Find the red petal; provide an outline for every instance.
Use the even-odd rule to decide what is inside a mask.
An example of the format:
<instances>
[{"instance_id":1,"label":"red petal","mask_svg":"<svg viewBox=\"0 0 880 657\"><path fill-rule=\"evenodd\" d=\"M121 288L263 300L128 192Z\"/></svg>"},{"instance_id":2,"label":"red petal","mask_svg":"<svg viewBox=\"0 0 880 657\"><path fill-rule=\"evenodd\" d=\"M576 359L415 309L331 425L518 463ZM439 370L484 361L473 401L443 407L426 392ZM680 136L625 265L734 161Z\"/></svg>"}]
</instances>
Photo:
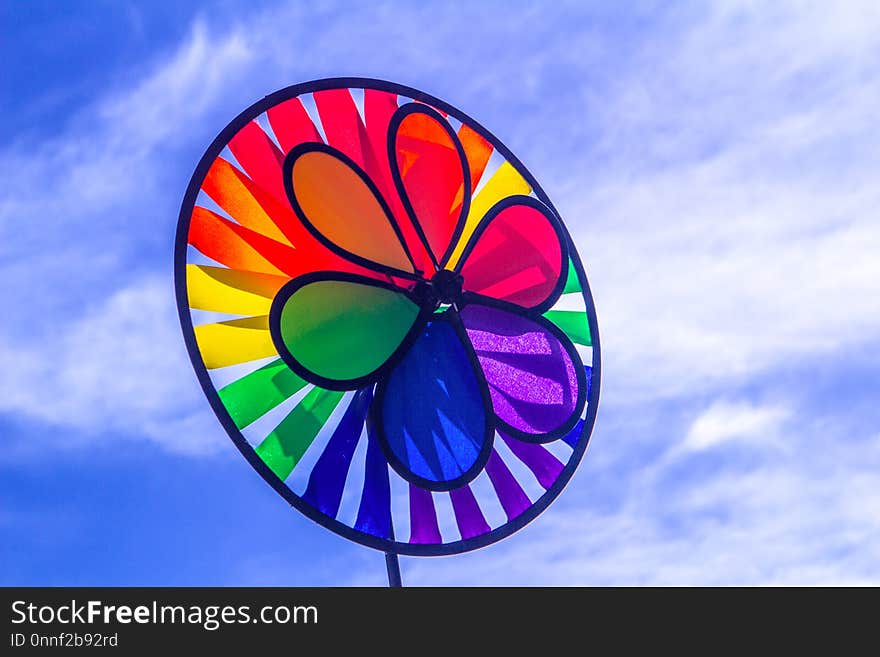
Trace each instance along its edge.
<instances>
[{"instance_id":1,"label":"red petal","mask_svg":"<svg viewBox=\"0 0 880 657\"><path fill-rule=\"evenodd\" d=\"M402 191L411 205L413 212L438 263L442 266L457 228L463 220L463 203L465 199L463 152L459 152L459 145L448 123L428 108L413 104L405 106L401 111L406 112L400 120L393 138L396 161L392 163L400 176ZM470 198L470 183L466 197Z\"/></svg>"},{"instance_id":2,"label":"red petal","mask_svg":"<svg viewBox=\"0 0 880 657\"><path fill-rule=\"evenodd\" d=\"M463 286L465 290L530 308L541 306L556 292L563 269L562 235L558 231L555 220L550 218L549 210L531 197L509 197L490 210L475 232L465 252L460 270L464 280Z\"/></svg>"}]
</instances>

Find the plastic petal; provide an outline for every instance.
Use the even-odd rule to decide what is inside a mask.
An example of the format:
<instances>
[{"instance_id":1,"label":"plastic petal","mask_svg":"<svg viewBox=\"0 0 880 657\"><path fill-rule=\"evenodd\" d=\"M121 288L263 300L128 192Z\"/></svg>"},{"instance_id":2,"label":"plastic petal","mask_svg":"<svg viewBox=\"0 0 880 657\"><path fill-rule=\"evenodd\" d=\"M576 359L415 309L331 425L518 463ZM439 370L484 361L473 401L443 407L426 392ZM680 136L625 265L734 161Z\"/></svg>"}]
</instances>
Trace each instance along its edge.
<instances>
[{"instance_id":1,"label":"plastic petal","mask_svg":"<svg viewBox=\"0 0 880 657\"><path fill-rule=\"evenodd\" d=\"M393 151L391 163L400 195L410 212L412 219L438 264L442 266L448 257L453 242L461 230L470 200L470 175L467 171L467 159L455 134L444 118L423 104L411 103L400 108L391 125L389 149ZM465 178L469 184L465 190Z\"/></svg>"},{"instance_id":2,"label":"plastic petal","mask_svg":"<svg viewBox=\"0 0 880 657\"><path fill-rule=\"evenodd\" d=\"M473 236L464 256L460 271L464 279L464 289L528 308L547 306L560 292L560 280L566 269L567 254L562 245L562 236L547 208L531 197L512 197L493 207Z\"/></svg>"},{"instance_id":3,"label":"plastic petal","mask_svg":"<svg viewBox=\"0 0 880 657\"><path fill-rule=\"evenodd\" d=\"M485 376L496 416L513 435L536 442L560 438L575 425L585 402L584 372L577 353L569 341L561 331L551 329L551 324L545 320L528 318L507 310L476 304L470 304L463 308L460 315Z\"/></svg>"},{"instance_id":4,"label":"plastic petal","mask_svg":"<svg viewBox=\"0 0 880 657\"><path fill-rule=\"evenodd\" d=\"M487 415L485 392L470 356L459 335L448 321L438 320L427 324L410 349L385 380L379 384L374 412L390 463L405 479L428 488L437 490L454 488L469 480L479 471L488 456L491 437Z\"/></svg>"},{"instance_id":5,"label":"plastic petal","mask_svg":"<svg viewBox=\"0 0 880 657\"><path fill-rule=\"evenodd\" d=\"M290 201L302 219L325 244L345 257L361 264L375 264L410 274L414 269L412 263L380 194L363 170L343 154L329 147L311 144L292 150L285 165L285 181Z\"/></svg>"},{"instance_id":6,"label":"plastic petal","mask_svg":"<svg viewBox=\"0 0 880 657\"><path fill-rule=\"evenodd\" d=\"M299 374L313 383L335 389L353 389L378 373L412 330L420 313L420 308L404 294L391 286L379 284L363 277L326 273L296 279L280 290L272 306L269 323L272 338L283 359Z\"/></svg>"}]
</instances>

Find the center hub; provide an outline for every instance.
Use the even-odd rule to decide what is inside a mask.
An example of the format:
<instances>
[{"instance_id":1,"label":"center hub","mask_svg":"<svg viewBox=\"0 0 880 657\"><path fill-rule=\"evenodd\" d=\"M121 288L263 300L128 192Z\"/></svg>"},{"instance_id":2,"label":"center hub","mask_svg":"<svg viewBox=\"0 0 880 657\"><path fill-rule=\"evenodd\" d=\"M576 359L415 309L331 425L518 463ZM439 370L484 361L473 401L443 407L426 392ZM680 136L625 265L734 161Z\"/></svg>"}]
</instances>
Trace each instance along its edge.
<instances>
[{"instance_id":1,"label":"center hub","mask_svg":"<svg viewBox=\"0 0 880 657\"><path fill-rule=\"evenodd\" d=\"M435 308L441 304L450 304L461 305L463 279L461 275L449 270L441 270L436 273L430 281L423 282L418 285L415 291L418 297L422 299L424 303Z\"/></svg>"},{"instance_id":2,"label":"center hub","mask_svg":"<svg viewBox=\"0 0 880 657\"><path fill-rule=\"evenodd\" d=\"M437 299L440 303L455 304L459 304L461 300L463 278L460 275L448 270L441 270L435 274L430 283Z\"/></svg>"}]
</instances>

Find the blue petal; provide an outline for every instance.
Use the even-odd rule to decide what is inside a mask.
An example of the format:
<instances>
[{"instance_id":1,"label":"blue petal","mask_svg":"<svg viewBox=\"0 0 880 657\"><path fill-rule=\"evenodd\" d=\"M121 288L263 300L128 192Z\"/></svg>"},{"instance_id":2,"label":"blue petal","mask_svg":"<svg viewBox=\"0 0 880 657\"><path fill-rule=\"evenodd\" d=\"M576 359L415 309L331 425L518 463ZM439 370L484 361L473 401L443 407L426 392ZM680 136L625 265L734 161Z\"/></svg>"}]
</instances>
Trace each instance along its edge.
<instances>
[{"instance_id":1,"label":"blue petal","mask_svg":"<svg viewBox=\"0 0 880 657\"><path fill-rule=\"evenodd\" d=\"M485 385L475 370L475 364L449 320L439 319L428 323L413 345L380 387L381 408L377 409L385 446L392 464L404 478L422 484L429 483L441 488L452 482L460 486L478 473L488 455L491 434L488 424Z\"/></svg>"}]
</instances>

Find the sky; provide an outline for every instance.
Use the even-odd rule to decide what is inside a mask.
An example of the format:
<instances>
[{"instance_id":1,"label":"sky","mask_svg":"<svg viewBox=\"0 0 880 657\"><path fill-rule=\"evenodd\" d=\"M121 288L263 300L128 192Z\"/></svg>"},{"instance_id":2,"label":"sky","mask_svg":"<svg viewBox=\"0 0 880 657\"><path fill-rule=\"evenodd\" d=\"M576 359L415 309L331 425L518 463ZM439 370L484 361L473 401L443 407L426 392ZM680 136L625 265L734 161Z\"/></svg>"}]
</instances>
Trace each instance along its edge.
<instances>
[{"instance_id":1,"label":"sky","mask_svg":"<svg viewBox=\"0 0 880 657\"><path fill-rule=\"evenodd\" d=\"M421 89L463 110L497 135L535 175L571 231L592 287L603 344L601 405L588 452L568 487L543 515L504 542L456 557L401 558L403 582L410 585L880 585L880 184L880 6L875 2L472 2L7 2L0 10L0 104L0 293L6 305L0 325L0 585L384 585L384 555L344 540L291 509L243 460L214 417L189 364L176 313L172 275L173 240L180 204L193 169L212 139L240 111L268 93L298 82L330 76L379 77Z\"/></svg>"}]
</instances>

